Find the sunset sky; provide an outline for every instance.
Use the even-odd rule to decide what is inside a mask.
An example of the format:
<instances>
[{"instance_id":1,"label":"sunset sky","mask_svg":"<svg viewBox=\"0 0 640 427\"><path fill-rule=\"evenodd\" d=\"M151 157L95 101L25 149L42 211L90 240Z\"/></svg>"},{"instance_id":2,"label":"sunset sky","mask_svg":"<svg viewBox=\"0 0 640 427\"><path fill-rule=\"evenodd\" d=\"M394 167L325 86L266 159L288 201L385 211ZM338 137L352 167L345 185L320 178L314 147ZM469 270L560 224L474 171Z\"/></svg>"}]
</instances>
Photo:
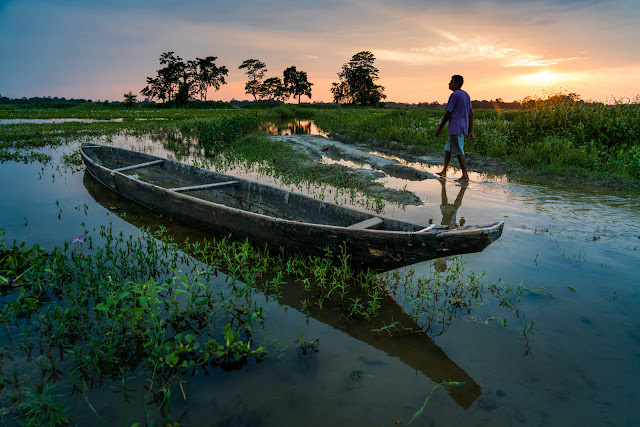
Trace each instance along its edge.
<instances>
[{"instance_id":1,"label":"sunset sky","mask_svg":"<svg viewBox=\"0 0 640 427\"><path fill-rule=\"evenodd\" d=\"M217 64L229 68L228 84L207 96L212 100L250 99L244 92L245 76L238 68L244 59L258 58L267 64L266 77L281 76L284 69L292 65L305 72L313 84L311 101L332 101L330 88L341 68L355 53L365 50L373 52L388 101L416 103L427 101L445 102L449 94L448 83L452 74L462 74L472 99L520 100L527 96L543 96L545 90L576 92L585 100L605 100L636 97L640 92L640 0L450 0L446 1L318 0L245 0L229 1L207 0L184 1L166 0L54 1L0 0L0 95L14 98L38 96L122 100L124 92L140 93L147 76L155 76L162 52L173 51L185 60L217 55Z\"/></svg>"}]
</instances>

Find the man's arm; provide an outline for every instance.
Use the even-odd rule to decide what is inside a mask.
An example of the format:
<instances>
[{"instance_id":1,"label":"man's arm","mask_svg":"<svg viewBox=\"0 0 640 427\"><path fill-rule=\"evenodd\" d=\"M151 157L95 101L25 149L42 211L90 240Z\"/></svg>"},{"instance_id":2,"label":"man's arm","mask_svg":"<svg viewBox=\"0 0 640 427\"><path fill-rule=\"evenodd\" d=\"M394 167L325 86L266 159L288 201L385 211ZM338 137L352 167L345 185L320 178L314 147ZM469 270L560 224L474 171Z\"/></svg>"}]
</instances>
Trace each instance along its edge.
<instances>
[{"instance_id":1,"label":"man's arm","mask_svg":"<svg viewBox=\"0 0 640 427\"><path fill-rule=\"evenodd\" d=\"M436 137L439 137L442 130L447 122L450 120L451 116L451 112L447 111L444 116L439 127L436 132Z\"/></svg>"},{"instance_id":2,"label":"man's arm","mask_svg":"<svg viewBox=\"0 0 640 427\"><path fill-rule=\"evenodd\" d=\"M468 134L468 138L470 139L474 139L473 128L473 111L471 108L469 111L469 117Z\"/></svg>"}]
</instances>

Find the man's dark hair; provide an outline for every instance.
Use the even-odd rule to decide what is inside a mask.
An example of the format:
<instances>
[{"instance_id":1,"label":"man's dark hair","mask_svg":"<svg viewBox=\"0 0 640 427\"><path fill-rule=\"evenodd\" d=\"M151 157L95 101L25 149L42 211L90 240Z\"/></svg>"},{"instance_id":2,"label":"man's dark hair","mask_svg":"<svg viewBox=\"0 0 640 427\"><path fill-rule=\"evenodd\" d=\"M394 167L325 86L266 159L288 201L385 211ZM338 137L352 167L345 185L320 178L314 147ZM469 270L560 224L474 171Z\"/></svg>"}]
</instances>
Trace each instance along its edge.
<instances>
[{"instance_id":1,"label":"man's dark hair","mask_svg":"<svg viewBox=\"0 0 640 427\"><path fill-rule=\"evenodd\" d=\"M451 79L459 85L459 87L462 87L464 80L462 76L460 75L453 75Z\"/></svg>"}]
</instances>

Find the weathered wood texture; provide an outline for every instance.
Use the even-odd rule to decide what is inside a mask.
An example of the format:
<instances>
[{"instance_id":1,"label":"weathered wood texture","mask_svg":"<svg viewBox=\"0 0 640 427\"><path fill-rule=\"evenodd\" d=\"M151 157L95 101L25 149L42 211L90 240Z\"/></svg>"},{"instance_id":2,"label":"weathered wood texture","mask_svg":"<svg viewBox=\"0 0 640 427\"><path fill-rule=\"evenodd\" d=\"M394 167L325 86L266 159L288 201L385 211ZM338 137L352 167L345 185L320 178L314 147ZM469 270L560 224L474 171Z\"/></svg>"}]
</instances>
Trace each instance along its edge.
<instances>
[{"instance_id":1,"label":"weathered wood texture","mask_svg":"<svg viewBox=\"0 0 640 427\"><path fill-rule=\"evenodd\" d=\"M349 226L346 228L363 230L366 229L377 229L381 228L384 222L385 221L378 217L374 217Z\"/></svg>"},{"instance_id":2,"label":"weathered wood texture","mask_svg":"<svg viewBox=\"0 0 640 427\"><path fill-rule=\"evenodd\" d=\"M445 256L481 251L502 235L503 222L482 227L468 226L454 230L437 228L420 232L424 226L376 216L278 188L168 160L154 164L142 170L137 180L112 170L163 159L147 154L106 146L99 150L82 146L81 154L89 172L99 181L113 190L145 206L205 230L220 234L230 234L237 239L247 239L259 245L267 244L271 248L283 248L289 252L321 257L328 251L337 255L345 247L354 268L365 269L386 270ZM170 190L153 182L162 181L169 187L191 187L231 181L238 181L235 185L203 189L189 195ZM376 222L379 229L359 229L348 226L368 221Z\"/></svg>"},{"instance_id":3,"label":"weathered wood texture","mask_svg":"<svg viewBox=\"0 0 640 427\"><path fill-rule=\"evenodd\" d=\"M152 161L125 167L118 168L113 170L115 172L121 172L133 170L151 166L161 164L165 161L163 160L154 160L156 161ZM90 148L94 148L96 147L92 147Z\"/></svg>"},{"instance_id":4,"label":"weathered wood texture","mask_svg":"<svg viewBox=\"0 0 640 427\"><path fill-rule=\"evenodd\" d=\"M238 183L238 181L228 181L224 182L199 185L183 187L175 188L170 188L169 191L178 192L184 192L200 190L208 189L217 188L234 185Z\"/></svg>"}]
</instances>

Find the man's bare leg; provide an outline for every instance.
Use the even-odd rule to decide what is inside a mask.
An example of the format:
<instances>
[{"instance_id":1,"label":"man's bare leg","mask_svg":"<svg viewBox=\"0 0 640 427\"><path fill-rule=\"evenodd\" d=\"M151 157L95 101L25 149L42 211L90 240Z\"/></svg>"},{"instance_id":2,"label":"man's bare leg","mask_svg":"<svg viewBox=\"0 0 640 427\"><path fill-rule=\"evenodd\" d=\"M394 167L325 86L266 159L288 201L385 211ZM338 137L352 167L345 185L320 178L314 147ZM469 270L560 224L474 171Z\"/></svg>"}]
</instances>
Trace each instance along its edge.
<instances>
[{"instance_id":1,"label":"man's bare leg","mask_svg":"<svg viewBox=\"0 0 640 427\"><path fill-rule=\"evenodd\" d=\"M460 155L459 154L458 159L462 172L462 177L457 180L457 181L462 182L468 182L469 180L468 174L466 166L466 159L464 155Z\"/></svg>"},{"instance_id":2,"label":"man's bare leg","mask_svg":"<svg viewBox=\"0 0 640 427\"><path fill-rule=\"evenodd\" d=\"M443 169L441 172L437 172L436 175L443 177L447 176L446 175L446 172L448 168L451 158L451 154L449 151L445 151L444 164Z\"/></svg>"}]
</instances>

